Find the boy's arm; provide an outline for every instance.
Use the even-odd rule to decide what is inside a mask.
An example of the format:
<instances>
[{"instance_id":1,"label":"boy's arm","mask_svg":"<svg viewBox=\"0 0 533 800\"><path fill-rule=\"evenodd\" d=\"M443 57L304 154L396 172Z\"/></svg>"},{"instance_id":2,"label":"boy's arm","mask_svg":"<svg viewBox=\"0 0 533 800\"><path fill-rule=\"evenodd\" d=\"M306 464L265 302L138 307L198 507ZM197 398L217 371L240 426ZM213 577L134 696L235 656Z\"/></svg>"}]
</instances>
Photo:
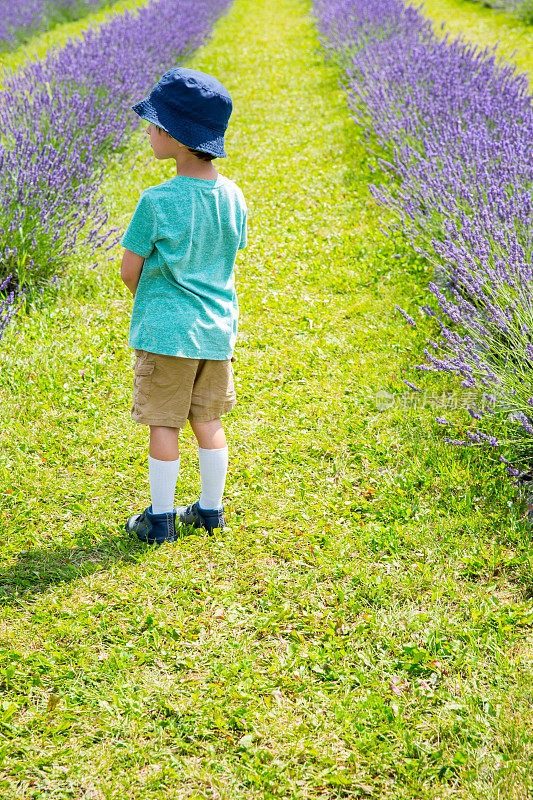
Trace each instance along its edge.
<instances>
[{"instance_id":1,"label":"boy's arm","mask_svg":"<svg viewBox=\"0 0 533 800\"><path fill-rule=\"evenodd\" d=\"M125 248L121 264L120 275L122 280L134 296L139 282L145 259L137 254Z\"/></svg>"},{"instance_id":2,"label":"boy's arm","mask_svg":"<svg viewBox=\"0 0 533 800\"><path fill-rule=\"evenodd\" d=\"M121 241L125 249L120 270L121 278L131 292L135 296L145 259L150 255L154 248L154 244L157 238L157 222L156 213L147 191L141 195L127 229Z\"/></svg>"}]
</instances>

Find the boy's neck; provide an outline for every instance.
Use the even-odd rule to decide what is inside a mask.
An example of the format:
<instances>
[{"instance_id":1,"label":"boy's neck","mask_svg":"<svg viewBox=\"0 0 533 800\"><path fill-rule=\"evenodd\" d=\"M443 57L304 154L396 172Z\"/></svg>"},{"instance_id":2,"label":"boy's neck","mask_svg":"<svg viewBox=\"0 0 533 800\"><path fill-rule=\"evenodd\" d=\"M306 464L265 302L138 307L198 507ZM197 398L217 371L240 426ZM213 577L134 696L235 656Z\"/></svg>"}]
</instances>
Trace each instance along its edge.
<instances>
[{"instance_id":1,"label":"boy's neck","mask_svg":"<svg viewBox=\"0 0 533 800\"><path fill-rule=\"evenodd\" d=\"M205 162L190 153L180 153L176 161L176 174L180 176L208 180L213 180L217 178L219 174L214 168L211 162Z\"/></svg>"}]
</instances>

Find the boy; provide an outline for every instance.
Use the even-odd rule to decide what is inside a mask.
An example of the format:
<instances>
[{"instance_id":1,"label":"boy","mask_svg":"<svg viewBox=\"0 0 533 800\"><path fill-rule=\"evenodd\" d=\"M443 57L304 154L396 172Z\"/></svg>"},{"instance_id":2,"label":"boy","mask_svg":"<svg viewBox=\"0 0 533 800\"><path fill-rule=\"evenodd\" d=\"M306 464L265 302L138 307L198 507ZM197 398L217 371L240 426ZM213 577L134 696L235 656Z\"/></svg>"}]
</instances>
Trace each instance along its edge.
<instances>
[{"instance_id":1,"label":"boy","mask_svg":"<svg viewBox=\"0 0 533 800\"><path fill-rule=\"evenodd\" d=\"M212 159L225 156L224 136L232 109L232 100L224 86L213 77L195 70L179 67L164 74L145 100L132 107L149 125L147 131L156 159L176 159L177 176L143 192L121 243L125 248L120 276L134 296L129 342L135 353L132 420L150 427L149 457L150 507L128 519L126 528L144 542L160 544L176 540L176 522L212 531L225 525L222 499L228 463L228 449L220 417L233 408L236 402L231 361L237 333L238 309L234 278L234 266L237 250L246 247L246 206L241 189L214 169ZM199 500L188 507L172 508L179 467L178 433L188 419L198 442L201 489Z\"/></svg>"}]
</instances>

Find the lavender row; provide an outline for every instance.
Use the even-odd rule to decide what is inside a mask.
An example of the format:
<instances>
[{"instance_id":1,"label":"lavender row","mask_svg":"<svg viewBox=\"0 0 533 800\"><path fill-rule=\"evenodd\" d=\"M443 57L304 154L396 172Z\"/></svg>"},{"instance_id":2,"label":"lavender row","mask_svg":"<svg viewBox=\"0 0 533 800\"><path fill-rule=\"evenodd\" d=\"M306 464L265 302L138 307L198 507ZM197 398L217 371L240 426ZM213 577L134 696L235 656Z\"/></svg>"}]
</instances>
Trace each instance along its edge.
<instances>
[{"instance_id":1,"label":"lavender row","mask_svg":"<svg viewBox=\"0 0 533 800\"><path fill-rule=\"evenodd\" d=\"M29 36L39 31L48 30L54 25L81 18L87 14L112 1L110 0L22 0L18 3L11 0L0 0L0 50L7 50L17 46Z\"/></svg>"},{"instance_id":2,"label":"lavender row","mask_svg":"<svg viewBox=\"0 0 533 800\"><path fill-rule=\"evenodd\" d=\"M113 17L99 29L90 29L83 38L70 40L63 49L51 51L43 61L33 61L6 82L0 101L0 337L28 286L33 290L65 269L82 231L93 252L109 240L108 217L99 191L108 154L119 149L139 121L131 110L132 103L144 96L160 74L184 59L204 41L216 19L227 7L229 0L156 0L136 11Z\"/></svg>"},{"instance_id":3,"label":"lavender row","mask_svg":"<svg viewBox=\"0 0 533 800\"><path fill-rule=\"evenodd\" d=\"M505 438L514 460L526 464L533 454L533 281L532 258L533 110L526 77L496 62L494 51L480 51L465 42L438 39L417 9L398 0L314 0L323 42L343 67L343 80L354 119L375 134L388 156L380 164L396 178L387 186L373 187L378 200L397 209L414 246L434 262L437 277L430 287L435 302L422 308L437 321L440 340L428 342L425 365L416 365L420 370L451 373L459 377L463 386L479 392L479 404L469 412L480 425L464 439L447 439L455 444L499 447L500 442L494 434L502 419L510 421Z\"/></svg>"}]
</instances>

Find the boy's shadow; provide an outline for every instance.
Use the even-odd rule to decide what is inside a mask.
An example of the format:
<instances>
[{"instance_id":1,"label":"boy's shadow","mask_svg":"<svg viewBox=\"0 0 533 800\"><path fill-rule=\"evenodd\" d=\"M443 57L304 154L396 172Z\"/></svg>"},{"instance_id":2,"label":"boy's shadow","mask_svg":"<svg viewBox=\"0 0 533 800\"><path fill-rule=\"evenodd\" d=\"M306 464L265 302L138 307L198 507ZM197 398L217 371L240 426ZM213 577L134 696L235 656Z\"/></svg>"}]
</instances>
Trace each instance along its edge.
<instances>
[{"instance_id":1,"label":"boy's shadow","mask_svg":"<svg viewBox=\"0 0 533 800\"><path fill-rule=\"evenodd\" d=\"M24 551L16 554L16 561L0 571L0 606L18 605L22 601L31 601L34 597L43 593L50 587L69 582L106 570L116 563L131 564L137 562L141 553L146 551L147 546L128 536L100 540L89 546L53 547Z\"/></svg>"}]
</instances>

